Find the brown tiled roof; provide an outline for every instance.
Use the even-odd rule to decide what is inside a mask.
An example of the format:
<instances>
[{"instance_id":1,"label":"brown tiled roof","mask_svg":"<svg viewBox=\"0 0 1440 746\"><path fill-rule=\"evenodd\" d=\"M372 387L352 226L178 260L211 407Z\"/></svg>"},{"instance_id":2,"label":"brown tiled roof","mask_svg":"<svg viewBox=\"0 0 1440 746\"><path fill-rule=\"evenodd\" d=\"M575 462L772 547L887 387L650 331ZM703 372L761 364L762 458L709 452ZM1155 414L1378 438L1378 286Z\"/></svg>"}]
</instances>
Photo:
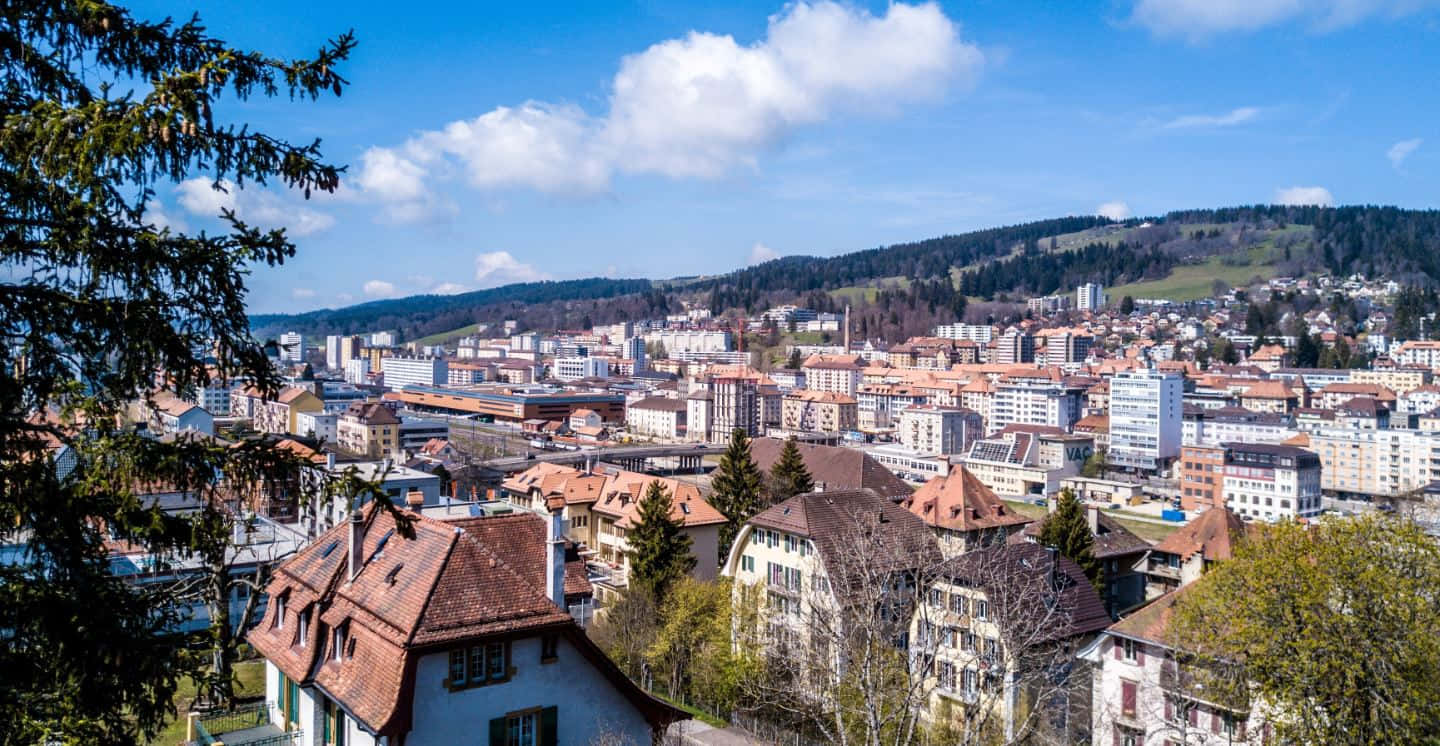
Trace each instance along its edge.
<instances>
[{"instance_id":1,"label":"brown tiled roof","mask_svg":"<svg viewBox=\"0 0 1440 746\"><path fill-rule=\"evenodd\" d=\"M865 560L875 566L897 570L933 566L941 560L936 538L921 521L890 499L869 489L848 489L796 495L757 514L748 522L753 526L773 529L809 538L816 546L817 553L835 585L841 585L843 570L854 558L841 558L839 553L845 551L845 546L859 540L858 532L883 531L884 535L869 550L886 550L890 555L869 557Z\"/></svg>"},{"instance_id":2,"label":"brown tiled roof","mask_svg":"<svg viewBox=\"0 0 1440 746\"><path fill-rule=\"evenodd\" d=\"M884 466L864 452L856 449L797 442L797 447L807 470L816 485L823 483L827 489L851 489L868 488L885 497L892 498L909 495L912 489ZM768 473L780 456L785 441L774 438L756 438L751 441L751 454L758 468Z\"/></svg>"},{"instance_id":3,"label":"brown tiled roof","mask_svg":"<svg viewBox=\"0 0 1440 746\"><path fill-rule=\"evenodd\" d=\"M1072 429L1076 432L1108 432L1109 428L1109 419L1108 415L1092 414L1082 418L1075 423Z\"/></svg>"},{"instance_id":4,"label":"brown tiled roof","mask_svg":"<svg viewBox=\"0 0 1440 746\"><path fill-rule=\"evenodd\" d=\"M687 408L685 400L665 397L651 397L636 402L628 406L632 409L645 409L661 411L681 412L685 412Z\"/></svg>"},{"instance_id":5,"label":"brown tiled roof","mask_svg":"<svg viewBox=\"0 0 1440 746\"><path fill-rule=\"evenodd\" d=\"M408 688L412 688L417 656L436 646L485 639L505 634L554 630L580 648L593 647L566 613L544 595L543 518L528 515L473 519L455 525L410 513L416 536L408 540L398 533L394 516L373 503L364 510L363 567L353 579L348 577L348 522L332 528L278 568L267 590L271 598L286 597L284 628L274 626L281 605L272 601L263 620L247 636L252 645L289 677L303 684L316 683L372 731L393 736L409 730ZM596 665L655 723L675 718L676 713L638 690L606 660ZM328 630L346 624L353 647L348 657L337 662L328 646ZM310 631L304 645L295 644L299 613L311 609ZM538 549L523 546L532 537Z\"/></svg>"},{"instance_id":6,"label":"brown tiled roof","mask_svg":"<svg viewBox=\"0 0 1440 746\"><path fill-rule=\"evenodd\" d=\"M1154 547L1155 551L1178 555L1183 561L1199 551L1206 560L1227 560L1233 555L1234 542L1245 535L1245 525L1239 516L1227 508L1219 507L1208 510L1168 536Z\"/></svg>"},{"instance_id":7,"label":"brown tiled roof","mask_svg":"<svg viewBox=\"0 0 1440 746\"><path fill-rule=\"evenodd\" d=\"M544 516L526 511L493 516L446 519L446 523L457 526L478 537L498 555L505 558L522 576L544 579L546 556L546 525ZM564 590L567 597L592 595L593 591L576 546L570 544L566 551Z\"/></svg>"},{"instance_id":8,"label":"brown tiled roof","mask_svg":"<svg viewBox=\"0 0 1440 746\"><path fill-rule=\"evenodd\" d=\"M1242 399L1286 399L1297 398L1296 393L1284 383L1279 381L1260 381L1246 388L1241 395Z\"/></svg>"},{"instance_id":9,"label":"brown tiled roof","mask_svg":"<svg viewBox=\"0 0 1440 746\"><path fill-rule=\"evenodd\" d=\"M1122 557L1148 551L1152 548L1150 543L1139 537L1102 511L1087 506L1086 510L1096 510L1098 531L1094 536L1093 554L1098 559ZM1012 543L1019 543L1013 539L1023 541L1034 541L1039 539L1044 523L1043 519L1029 524L1024 529L1022 534L1012 538Z\"/></svg>"},{"instance_id":10,"label":"brown tiled roof","mask_svg":"<svg viewBox=\"0 0 1440 746\"><path fill-rule=\"evenodd\" d=\"M671 495L671 518L679 521L687 527L722 523L727 520L720 512L703 499L696 485L672 479L616 469L606 470L600 498L592 505L592 510L614 518L616 525L622 528L631 528L636 525L639 512L639 502L652 483L659 482Z\"/></svg>"},{"instance_id":11,"label":"brown tiled roof","mask_svg":"<svg viewBox=\"0 0 1440 746\"><path fill-rule=\"evenodd\" d=\"M306 395L313 396L313 392L307 389L299 387L287 387L277 396L276 401L281 404L289 404Z\"/></svg>"},{"instance_id":12,"label":"brown tiled roof","mask_svg":"<svg viewBox=\"0 0 1440 746\"><path fill-rule=\"evenodd\" d=\"M955 584L984 589L992 609L1017 608L1034 602L1028 595L1034 593L1037 585L1053 578L1057 580L1045 584L1055 592L1056 624L1038 633L1037 640L1056 640L1099 632L1111 624L1111 620L1099 595L1082 570L1073 560L1039 545L1027 543L1001 544L979 549L950 558L939 567L938 574Z\"/></svg>"},{"instance_id":13,"label":"brown tiled roof","mask_svg":"<svg viewBox=\"0 0 1440 746\"><path fill-rule=\"evenodd\" d=\"M346 412L346 416L352 418L365 425L400 425L400 420L392 413L390 409L380 402L355 402L350 405Z\"/></svg>"},{"instance_id":14,"label":"brown tiled roof","mask_svg":"<svg viewBox=\"0 0 1440 746\"><path fill-rule=\"evenodd\" d=\"M1157 598L1109 627L1107 631L1118 636L1165 644L1167 639L1166 631L1171 618L1174 606L1180 595L1196 585L1191 583Z\"/></svg>"},{"instance_id":15,"label":"brown tiled roof","mask_svg":"<svg viewBox=\"0 0 1440 746\"><path fill-rule=\"evenodd\" d=\"M537 463L525 471L511 476L502 482L502 488L520 494L533 494L537 489L542 497L562 496L567 504L588 504L599 500L607 478L601 474L587 474L582 470L567 466L545 463Z\"/></svg>"},{"instance_id":16,"label":"brown tiled roof","mask_svg":"<svg viewBox=\"0 0 1440 746\"><path fill-rule=\"evenodd\" d=\"M1028 524L1034 520L1017 513L1003 502L1000 498L962 465L955 465L947 476L936 476L901 503L911 512L932 526L961 531Z\"/></svg>"}]
</instances>

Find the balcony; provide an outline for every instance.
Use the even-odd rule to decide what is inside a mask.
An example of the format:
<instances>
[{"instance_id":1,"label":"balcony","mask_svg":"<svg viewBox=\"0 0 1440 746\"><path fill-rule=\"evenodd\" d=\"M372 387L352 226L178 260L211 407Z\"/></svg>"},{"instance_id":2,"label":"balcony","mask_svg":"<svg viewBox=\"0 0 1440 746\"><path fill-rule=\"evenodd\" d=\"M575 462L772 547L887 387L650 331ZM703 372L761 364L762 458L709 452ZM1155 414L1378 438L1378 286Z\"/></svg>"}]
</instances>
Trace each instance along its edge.
<instances>
[{"instance_id":1,"label":"balcony","mask_svg":"<svg viewBox=\"0 0 1440 746\"><path fill-rule=\"evenodd\" d=\"M282 719L275 704L262 702L234 708L230 710L207 713L190 713L186 746L204 746L221 743L231 746L295 746L304 742L304 731L297 729L287 731L273 721ZM272 711L276 716L272 721Z\"/></svg>"}]
</instances>

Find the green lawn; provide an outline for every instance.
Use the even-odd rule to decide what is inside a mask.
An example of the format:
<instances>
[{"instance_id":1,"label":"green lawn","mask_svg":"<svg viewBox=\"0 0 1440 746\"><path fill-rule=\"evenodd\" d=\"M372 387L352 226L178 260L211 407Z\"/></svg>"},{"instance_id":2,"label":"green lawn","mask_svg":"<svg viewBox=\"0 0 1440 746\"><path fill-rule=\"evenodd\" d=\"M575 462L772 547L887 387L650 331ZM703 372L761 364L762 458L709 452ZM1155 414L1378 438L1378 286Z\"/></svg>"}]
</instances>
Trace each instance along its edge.
<instances>
[{"instance_id":1,"label":"green lawn","mask_svg":"<svg viewBox=\"0 0 1440 746\"><path fill-rule=\"evenodd\" d=\"M181 683L174 699L176 717L156 737L149 742L150 746L176 746L183 743L186 735L186 714L197 690L196 684L188 678ZM253 660L236 663L235 668L238 681L235 692L237 697L251 697L265 695L265 668L263 660Z\"/></svg>"},{"instance_id":2,"label":"green lawn","mask_svg":"<svg viewBox=\"0 0 1440 746\"><path fill-rule=\"evenodd\" d=\"M1107 513L1125 528L1142 538L1153 543L1163 539L1178 528L1179 524L1169 525L1164 525L1126 519L1108 510ZM1004 502L1019 514L1039 520L1044 518L1048 513L1048 508L1017 500L1005 500Z\"/></svg>"},{"instance_id":3,"label":"green lawn","mask_svg":"<svg viewBox=\"0 0 1440 746\"><path fill-rule=\"evenodd\" d=\"M468 325L454 330L432 334L412 341L421 345L430 345L445 344L476 333L479 327L478 323Z\"/></svg>"},{"instance_id":4,"label":"green lawn","mask_svg":"<svg viewBox=\"0 0 1440 746\"><path fill-rule=\"evenodd\" d=\"M1276 275L1276 267L1264 264L1254 264L1235 266L1223 264L1220 257L1211 257L1201 264L1176 267L1165 279L1134 283L1105 289L1110 299L1120 299L1127 295L1137 298L1161 298L1176 301L1197 300L1212 297L1214 280L1219 279L1234 287L1241 287L1249 283L1250 279L1256 276L1267 279Z\"/></svg>"}]
</instances>

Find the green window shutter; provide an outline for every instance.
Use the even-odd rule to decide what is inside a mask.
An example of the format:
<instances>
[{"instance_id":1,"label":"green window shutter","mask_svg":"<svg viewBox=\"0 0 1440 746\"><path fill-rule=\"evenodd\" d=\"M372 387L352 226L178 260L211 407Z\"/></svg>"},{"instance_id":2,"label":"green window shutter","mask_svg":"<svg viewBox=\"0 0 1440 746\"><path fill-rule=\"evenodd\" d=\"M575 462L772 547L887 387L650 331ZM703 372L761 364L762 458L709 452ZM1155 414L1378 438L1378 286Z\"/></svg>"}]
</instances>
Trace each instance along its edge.
<instances>
[{"instance_id":1,"label":"green window shutter","mask_svg":"<svg viewBox=\"0 0 1440 746\"><path fill-rule=\"evenodd\" d=\"M490 719L490 746L507 746L507 730L505 717Z\"/></svg>"},{"instance_id":2,"label":"green window shutter","mask_svg":"<svg viewBox=\"0 0 1440 746\"><path fill-rule=\"evenodd\" d=\"M557 746L558 742L557 732L558 722L558 709L555 705L541 709L539 720L539 737L537 741L538 746Z\"/></svg>"}]
</instances>

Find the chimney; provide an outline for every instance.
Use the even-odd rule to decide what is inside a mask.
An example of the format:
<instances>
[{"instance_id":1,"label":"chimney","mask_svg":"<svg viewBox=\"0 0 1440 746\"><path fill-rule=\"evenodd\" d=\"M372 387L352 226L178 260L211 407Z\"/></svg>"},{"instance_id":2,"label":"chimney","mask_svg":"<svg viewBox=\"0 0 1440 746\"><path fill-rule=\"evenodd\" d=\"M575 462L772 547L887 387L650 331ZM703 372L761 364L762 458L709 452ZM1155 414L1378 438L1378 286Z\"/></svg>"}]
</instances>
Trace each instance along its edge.
<instances>
[{"instance_id":1,"label":"chimney","mask_svg":"<svg viewBox=\"0 0 1440 746\"><path fill-rule=\"evenodd\" d=\"M1054 547L1047 547L1046 550L1048 555L1050 571L1050 580L1052 588L1058 588L1060 580L1060 572L1058 559L1059 555L1058 550Z\"/></svg>"},{"instance_id":2,"label":"chimney","mask_svg":"<svg viewBox=\"0 0 1440 746\"><path fill-rule=\"evenodd\" d=\"M845 307L843 323L844 327L843 341L844 347L843 354L850 354L850 307L848 303Z\"/></svg>"},{"instance_id":3,"label":"chimney","mask_svg":"<svg viewBox=\"0 0 1440 746\"><path fill-rule=\"evenodd\" d=\"M411 490L407 493L406 502L407 506L418 512L424 506L424 494L419 490Z\"/></svg>"},{"instance_id":4,"label":"chimney","mask_svg":"<svg viewBox=\"0 0 1440 746\"><path fill-rule=\"evenodd\" d=\"M364 520L360 511L356 510L351 513L349 520L348 543L348 580L353 581L363 567L362 557L364 533Z\"/></svg>"},{"instance_id":5,"label":"chimney","mask_svg":"<svg viewBox=\"0 0 1440 746\"><path fill-rule=\"evenodd\" d=\"M1098 535L1098 526L1099 508L1092 506L1087 506L1087 520L1089 529L1092 535Z\"/></svg>"},{"instance_id":6,"label":"chimney","mask_svg":"<svg viewBox=\"0 0 1440 746\"><path fill-rule=\"evenodd\" d=\"M564 505L563 498L556 497L549 500L547 504L549 511L547 526L546 585L547 597L562 610L567 610L564 591L566 542L564 537L562 516Z\"/></svg>"}]
</instances>

